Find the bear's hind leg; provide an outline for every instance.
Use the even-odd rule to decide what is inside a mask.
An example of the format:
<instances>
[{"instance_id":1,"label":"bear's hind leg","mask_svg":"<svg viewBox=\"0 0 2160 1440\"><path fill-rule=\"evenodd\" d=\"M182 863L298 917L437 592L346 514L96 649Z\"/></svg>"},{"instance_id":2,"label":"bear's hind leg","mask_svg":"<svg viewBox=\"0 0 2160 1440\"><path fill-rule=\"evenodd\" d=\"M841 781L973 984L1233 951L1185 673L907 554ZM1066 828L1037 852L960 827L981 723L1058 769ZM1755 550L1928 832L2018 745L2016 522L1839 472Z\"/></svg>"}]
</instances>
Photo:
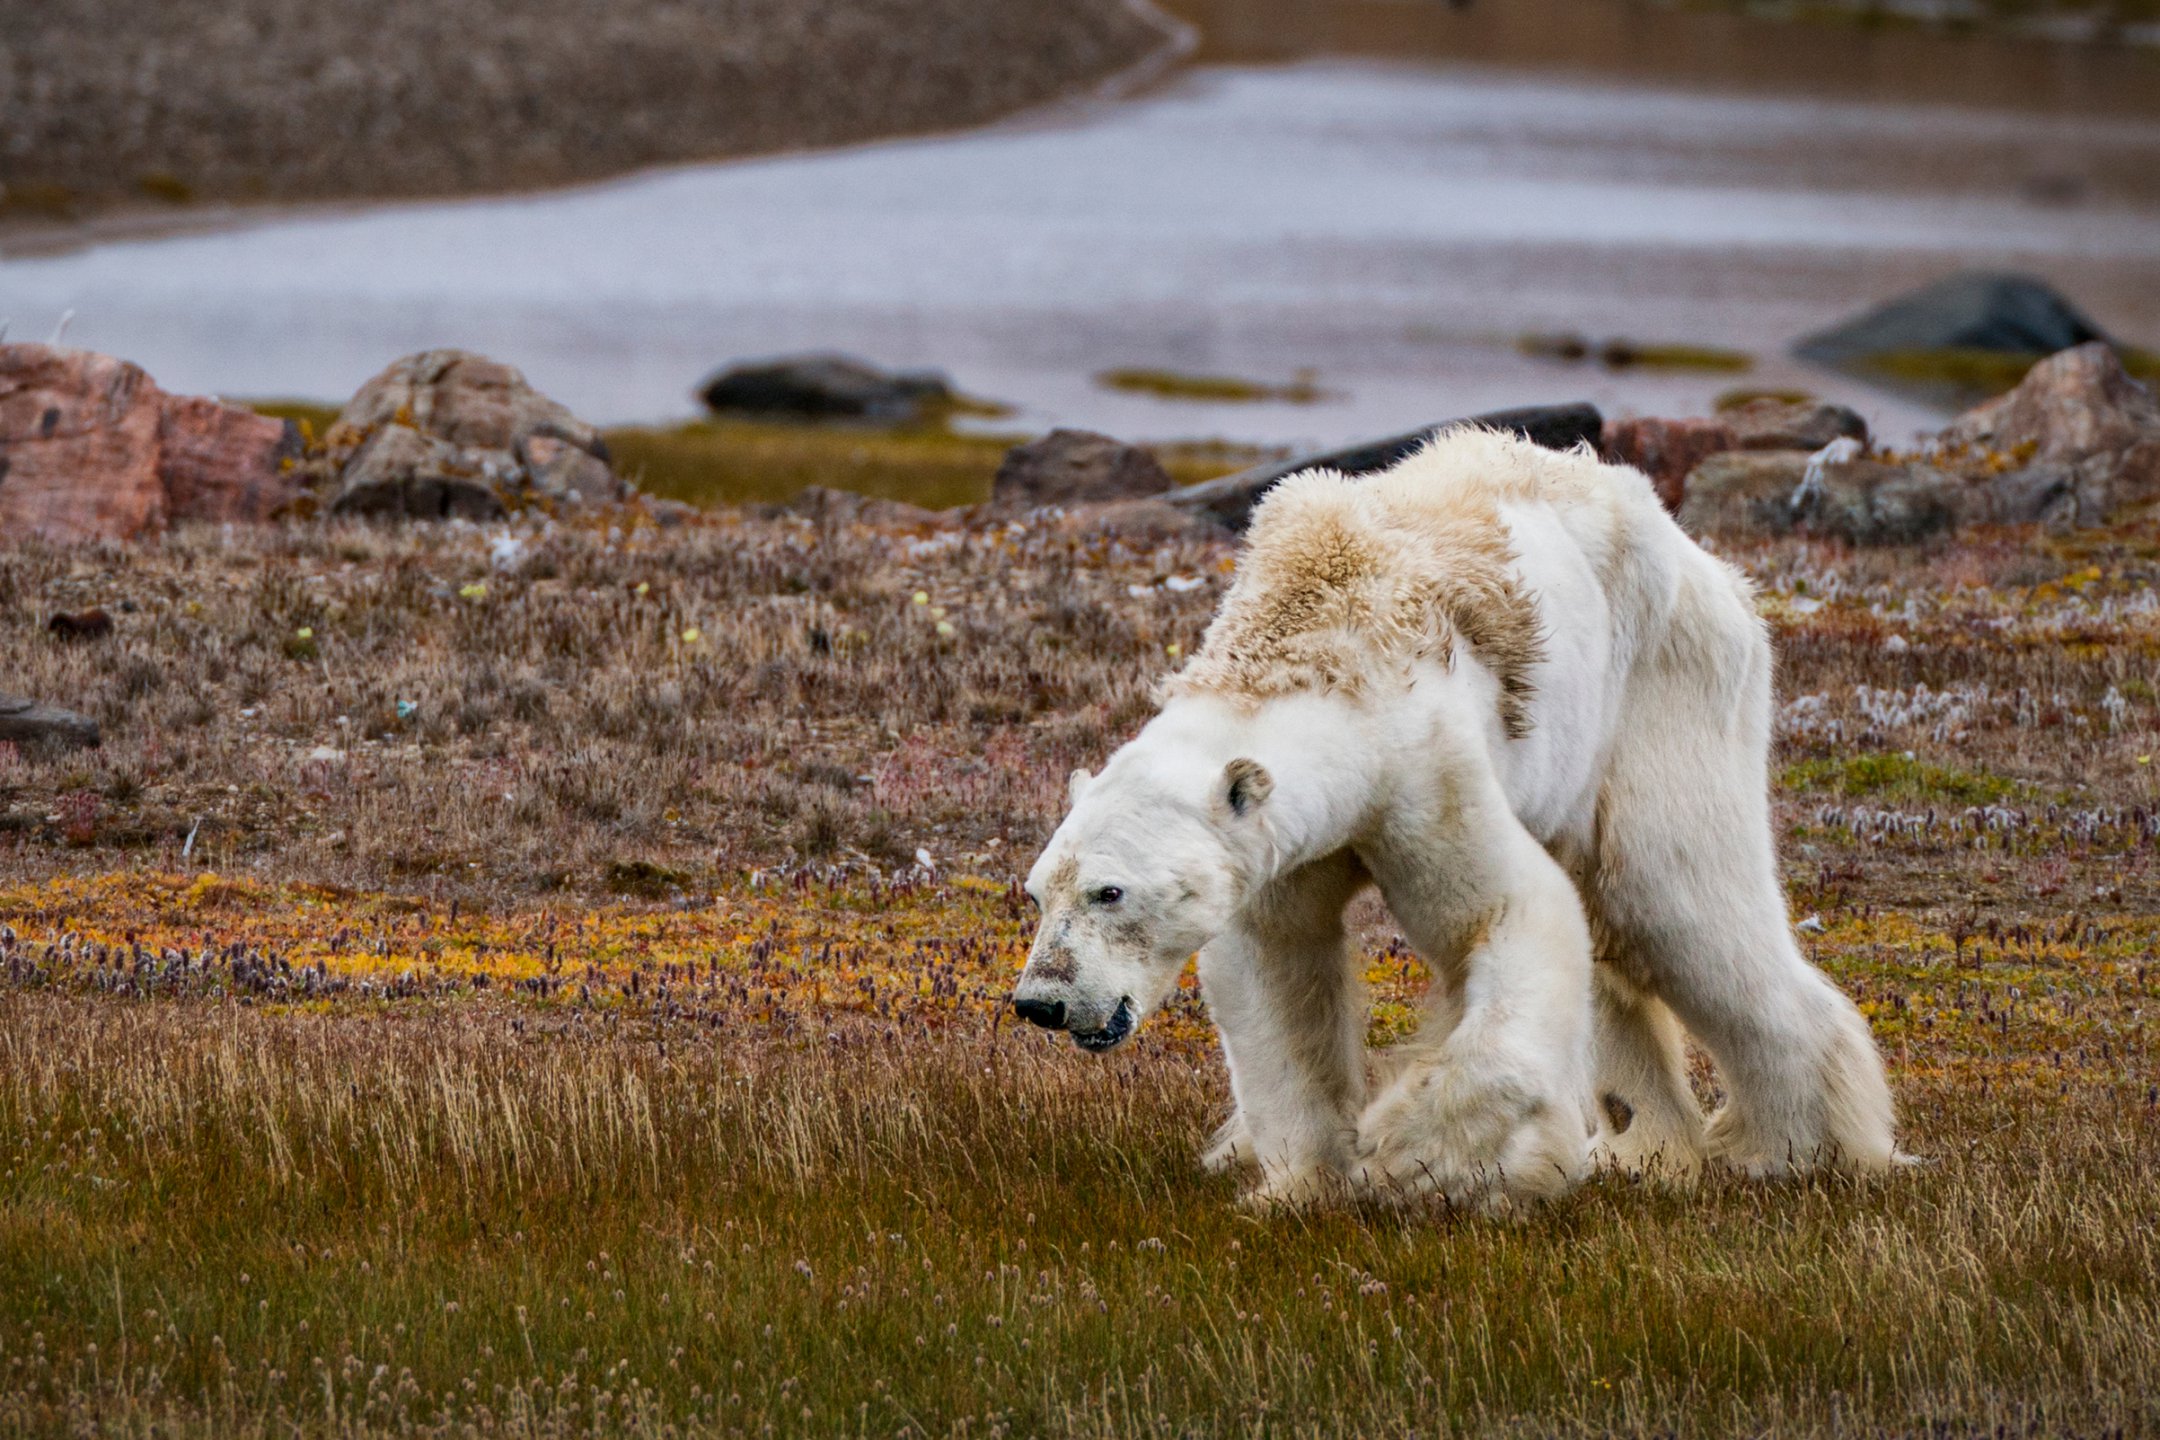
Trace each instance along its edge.
<instances>
[{"instance_id":1,"label":"bear's hind leg","mask_svg":"<svg viewBox=\"0 0 2160 1440\"><path fill-rule=\"evenodd\" d=\"M1611 962L1594 966L1594 1070L1596 1091L1603 1117L1593 1144L1594 1161L1642 1178L1683 1184L1694 1180L1704 1157L1706 1139L1703 1117L1686 1076L1683 1033L1671 1009L1624 978Z\"/></svg>"},{"instance_id":2,"label":"bear's hind leg","mask_svg":"<svg viewBox=\"0 0 2160 1440\"><path fill-rule=\"evenodd\" d=\"M1644 987L1668 1005L1716 1061L1728 1098L1706 1127L1708 1153L1750 1174L1775 1174L1827 1165L1878 1170L1894 1162L1892 1103L1882 1063L1864 1019L1849 999L1799 953L1776 868L1768 805L1769 650L1739 590L1697 577L1687 588L1663 649L1637 669L1599 803L1586 899Z\"/></svg>"}]
</instances>

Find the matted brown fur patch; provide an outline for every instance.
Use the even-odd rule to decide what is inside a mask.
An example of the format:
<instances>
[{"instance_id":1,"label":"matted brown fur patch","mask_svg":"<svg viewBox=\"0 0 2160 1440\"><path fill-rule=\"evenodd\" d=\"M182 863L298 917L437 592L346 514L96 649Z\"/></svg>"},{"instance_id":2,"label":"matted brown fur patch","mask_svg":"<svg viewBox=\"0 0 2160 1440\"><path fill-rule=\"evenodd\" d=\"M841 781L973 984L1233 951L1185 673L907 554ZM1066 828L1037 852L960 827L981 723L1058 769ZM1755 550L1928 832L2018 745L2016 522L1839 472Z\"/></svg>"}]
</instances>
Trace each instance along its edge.
<instances>
[{"instance_id":1,"label":"matted brown fur patch","mask_svg":"<svg viewBox=\"0 0 2160 1440\"><path fill-rule=\"evenodd\" d=\"M1533 669L1545 657L1544 636L1534 602L1515 577L1513 552L1494 504L1502 489L1473 483L1407 488L1322 470L1296 475L1278 485L1258 507L1234 581L1193 660L1165 683L1165 695L1206 691L1260 700L1311 689L1355 694L1401 674L1418 659L1453 665L1457 639L1467 643L1500 683L1499 710L1507 735L1518 738L1530 731Z\"/></svg>"}]
</instances>

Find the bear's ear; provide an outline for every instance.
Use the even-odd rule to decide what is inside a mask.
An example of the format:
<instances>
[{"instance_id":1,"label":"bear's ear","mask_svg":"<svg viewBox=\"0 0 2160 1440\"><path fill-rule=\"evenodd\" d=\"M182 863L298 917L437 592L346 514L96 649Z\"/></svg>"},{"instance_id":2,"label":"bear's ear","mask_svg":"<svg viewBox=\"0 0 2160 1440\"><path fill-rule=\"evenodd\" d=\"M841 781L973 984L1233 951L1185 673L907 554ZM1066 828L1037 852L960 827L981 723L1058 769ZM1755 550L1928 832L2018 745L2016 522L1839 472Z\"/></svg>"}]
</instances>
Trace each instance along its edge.
<instances>
[{"instance_id":1,"label":"bear's ear","mask_svg":"<svg viewBox=\"0 0 2160 1440\"><path fill-rule=\"evenodd\" d=\"M1223 776L1225 797L1232 812L1240 817L1248 814L1266 800L1272 791L1272 780L1267 770L1254 760L1240 757L1228 763Z\"/></svg>"},{"instance_id":2,"label":"bear's ear","mask_svg":"<svg viewBox=\"0 0 2160 1440\"><path fill-rule=\"evenodd\" d=\"M1086 768L1077 768L1071 772L1068 781L1068 790L1069 804L1077 804L1083 792L1094 777Z\"/></svg>"}]
</instances>

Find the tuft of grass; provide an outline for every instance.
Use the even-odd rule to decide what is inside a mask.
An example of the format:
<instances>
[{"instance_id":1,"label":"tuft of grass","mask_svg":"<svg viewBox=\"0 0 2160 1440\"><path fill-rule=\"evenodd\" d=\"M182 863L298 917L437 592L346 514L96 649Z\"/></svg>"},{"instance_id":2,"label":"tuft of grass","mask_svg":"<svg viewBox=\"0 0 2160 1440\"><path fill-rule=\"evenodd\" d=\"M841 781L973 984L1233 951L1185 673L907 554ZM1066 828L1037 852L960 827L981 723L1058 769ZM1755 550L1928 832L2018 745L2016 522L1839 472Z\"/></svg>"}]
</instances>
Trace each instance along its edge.
<instances>
[{"instance_id":1,"label":"tuft of grass","mask_svg":"<svg viewBox=\"0 0 2160 1440\"><path fill-rule=\"evenodd\" d=\"M1329 398L1331 393L1319 387L1312 371L1301 371L1292 381L1280 385L1231 376L1188 373L1158 368L1135 367L1106 370L1095 377L1098 384L1110 389L1149 395L1165 400L1207 403L1243 403L1272 402L1310 404Z\"/></svg>"},{"instance_id":2,"label":"tuft of grass","mask_svg":"<svg viewBox=\"0 0 2160 1440\"><path fill-rule=\"evenodd\" d=\"M1825 791L1849 797L1878 797L1973 806L1992 804L2018 793L2021 787L1999 776L1922 762L1909 754L1885 752L1806 760L1787 766L1780 780L1789 791Z\"/></svg>"},{"instance_id":3,"label":"tuft of grass","mask_svg":"<svg viewBox=\"0 0 2160 1440\"><path fill-rule=\"evenodd\" d=\"M1617 337L1595 344L1585 336L1571 332L1541 333L1524 334L1516 342L1517 351L1530 358L1570 363L1594 360L1610 369L1638 368L1738 372L1752 369L1753 358L1745 353L1706 346L1680 343L1641 343Z\"/></svg>"},{"instance_id":4,"label":"tuft of grass","mask_svg":"<svg viewBox=\"0 0 2160 1440\"><path fill-rule=\"evenodd\" d=\"M1753 358L1746 353L1707 346L1678 343L1637 343L1613 339L1600 348L1598 357L1603 364L1614 369L1635 368L1743 373L1753 367Z\"/></svg>"},{"instance_id":5,"label":"tuft of grass","mask_svg":"<svg viewBox=\"0 0 2160 1440\"><path fill-rule=\"evenodd\" d=\"M257 413L274 419L289 420L301 427L303 435L311 439L327 434L341 412L342 406L334 403L288 398L273 398L239 402Z\"/></svg>"},{"instance_id":6,"label":"tuft of grass","mask_svg":"<svg viewBox=\"0 0 2160 1440\"><path fill-rule=\"evenodd\" d=\"M1723 391L1715 397L1713 408L1720 413L1736 410L1755 402L1765 400L1786 404L1813 403L1818 397L1811 392L1797 389L1758 388L1740 387Z\"/></svg>"}]
</instances>

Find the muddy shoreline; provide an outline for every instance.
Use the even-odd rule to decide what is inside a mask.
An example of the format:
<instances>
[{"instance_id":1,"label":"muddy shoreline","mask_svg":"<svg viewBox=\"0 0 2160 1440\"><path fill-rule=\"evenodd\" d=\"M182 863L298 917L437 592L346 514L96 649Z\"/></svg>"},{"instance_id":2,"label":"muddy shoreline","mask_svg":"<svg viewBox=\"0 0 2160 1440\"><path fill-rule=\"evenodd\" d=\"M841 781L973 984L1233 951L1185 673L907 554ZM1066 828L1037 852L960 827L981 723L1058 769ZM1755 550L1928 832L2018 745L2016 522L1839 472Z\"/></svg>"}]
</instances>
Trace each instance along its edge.
<instances>
[{"instance_id":1,"label":"muddy shoreline","mask_svg":"<svg viewBox=\"0 0 2160 1440\"><path fill-rule=\"evenodd\" d=\"M1006 0L990 8L964 0L734 0L718 5L672 0L389 0L383 3L242 0L211 10L139 0L61 0L0 37L0 238L13 253L243 223L257 207L541 191L649 168L964 129L1076 95L1142 82L1192 49L1193 34L1144 0Z\"/></svg>"}]
</instances>

